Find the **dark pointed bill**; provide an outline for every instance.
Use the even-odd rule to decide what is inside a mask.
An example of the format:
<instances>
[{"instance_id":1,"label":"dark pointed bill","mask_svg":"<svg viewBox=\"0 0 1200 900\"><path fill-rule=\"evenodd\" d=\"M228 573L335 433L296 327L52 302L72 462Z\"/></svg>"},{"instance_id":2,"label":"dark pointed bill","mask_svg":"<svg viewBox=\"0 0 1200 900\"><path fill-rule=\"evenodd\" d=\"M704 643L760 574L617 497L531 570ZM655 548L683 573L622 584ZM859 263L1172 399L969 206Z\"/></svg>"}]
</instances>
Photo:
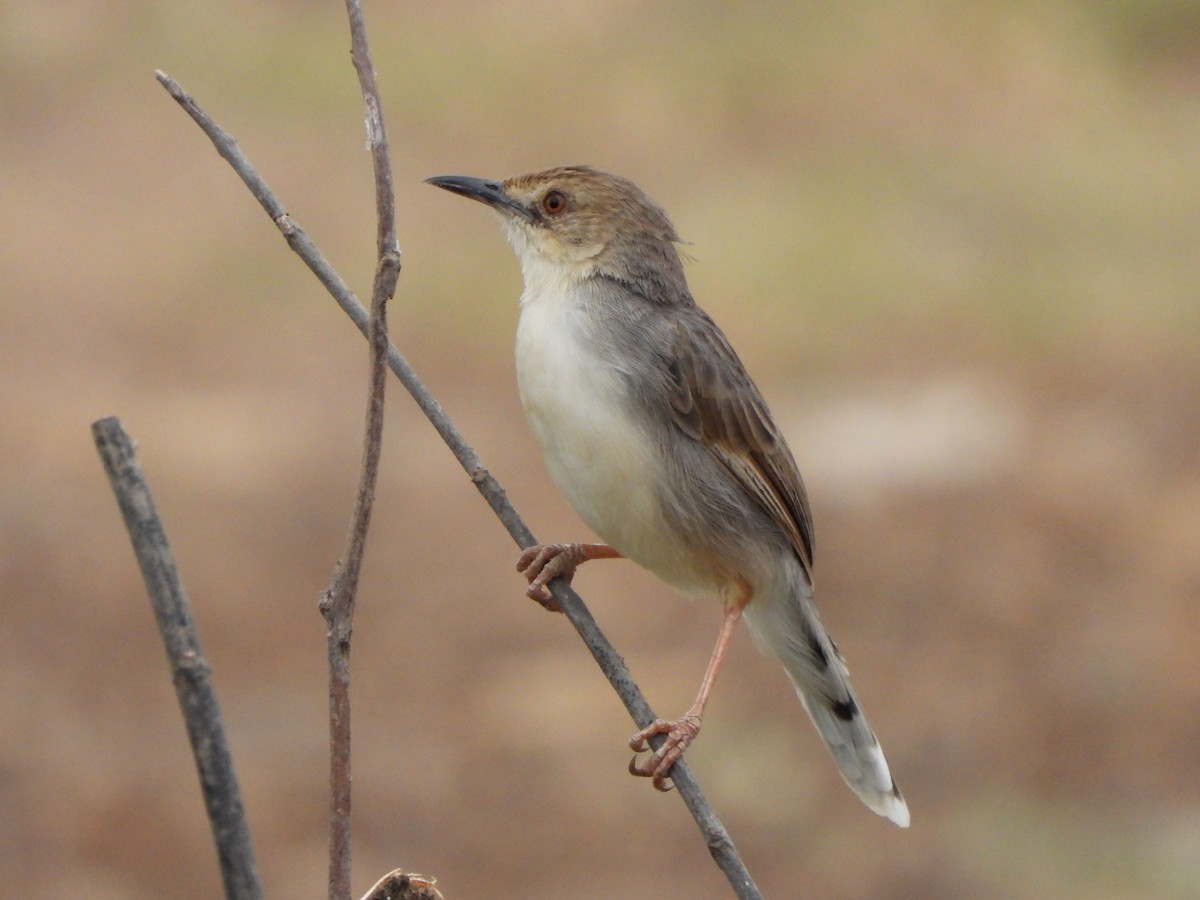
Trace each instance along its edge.
<instances>
[{"instance_id":1,"label":"dark pointed bill","mask_svg":"<svg viewBox=\"0 0 1200 900\"><path fill-rule=\"evenodd\" d=\"M499 211L515 215L530 221L532 217L529 209L506 193L501 182L469 176L450 175L427 178L427 183L483 203Z\"/></svg>"}]
</instances>

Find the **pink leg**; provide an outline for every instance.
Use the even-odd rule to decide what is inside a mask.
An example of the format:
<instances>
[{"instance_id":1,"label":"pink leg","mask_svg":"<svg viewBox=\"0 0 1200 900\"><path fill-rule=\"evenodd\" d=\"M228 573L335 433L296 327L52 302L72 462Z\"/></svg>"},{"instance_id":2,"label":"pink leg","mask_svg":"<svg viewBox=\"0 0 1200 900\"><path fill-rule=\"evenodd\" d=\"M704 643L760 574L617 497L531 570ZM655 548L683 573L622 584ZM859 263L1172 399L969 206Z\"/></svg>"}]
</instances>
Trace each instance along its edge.
<instances>
[{"instance_id":1,"label":"pink leg","mask_svg":"<svg viewBox=\"0 0 1200 900\"><path fill-rule=\"evenodd\" d=\"M665 734L666 738L659 747L643 760L639 761L636 756L629 763L629 772L634 775L652 778L653 787L661 791L669 791L672 787L667 780L672 767L699 733L704 710L727 649L745 605L745 601L726 607L720 632L695 702L680 720L657 719L630 739L629 744L636 754L651 749L648 740L652 735Z\"/></svg>"},{"instance_id":2,"label":"pink leg","mask_svg":"<svg viewBox=\"0 0 1200 900\"><path fill-rule=\"evenodd\" d=\"M589 560L608 558L620 558L621 554L606 544L582 543L538 544L525 549L517 561L516 568L530 582L526 594L551 611L561 611L546 586L550 581L560 577L569 584L578 565Z\"/></svg>"}]
</instances>

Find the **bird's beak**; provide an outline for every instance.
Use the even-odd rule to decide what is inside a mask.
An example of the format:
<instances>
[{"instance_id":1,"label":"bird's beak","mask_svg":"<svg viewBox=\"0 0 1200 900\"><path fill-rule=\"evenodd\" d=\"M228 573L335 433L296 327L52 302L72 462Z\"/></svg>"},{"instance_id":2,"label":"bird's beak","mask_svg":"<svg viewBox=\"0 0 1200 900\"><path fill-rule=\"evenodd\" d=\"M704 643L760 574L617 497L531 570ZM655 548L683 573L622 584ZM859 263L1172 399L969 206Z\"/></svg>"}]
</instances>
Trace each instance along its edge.
<instances>
[{"instance_id":1,"label":"bird's beak","mask_svg":"<svg viewBox=\"0 0 1200 900\"><path fill-rule=\"evenodd\" d=\"M502 213L506 213L528 221L532 221L532 213L526 206L505 192L502 184L497 181L467 176L450 175L433 177L426 179L427 183L483 203Z\"/></svg>"}]
</instances>

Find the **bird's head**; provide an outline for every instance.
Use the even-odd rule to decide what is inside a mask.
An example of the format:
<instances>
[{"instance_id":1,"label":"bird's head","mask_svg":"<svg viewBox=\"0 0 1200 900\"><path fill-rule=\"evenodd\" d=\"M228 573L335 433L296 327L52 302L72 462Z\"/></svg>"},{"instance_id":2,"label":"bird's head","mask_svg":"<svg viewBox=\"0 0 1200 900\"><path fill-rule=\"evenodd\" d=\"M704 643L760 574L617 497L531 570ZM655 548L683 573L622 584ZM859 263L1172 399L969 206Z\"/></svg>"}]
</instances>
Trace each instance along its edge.
<instances>
[{"instance_id":1,"label":"bird's head","mask_svg":"<svg viewBox=\"0 0 1200 900\"><path fill-rule=\"evenodd\" d=\"M484 203L499 215L524 267L548 265L563 269L571 278L586 278L599 273L624 280L641 281L648 268L664 278L683 280L679 256L674 244L680 240L665 212L631 181L587 167L573 165L498 181L465 176L441 176L428 179L428 183Z\"/></svg>"}]
</instances>

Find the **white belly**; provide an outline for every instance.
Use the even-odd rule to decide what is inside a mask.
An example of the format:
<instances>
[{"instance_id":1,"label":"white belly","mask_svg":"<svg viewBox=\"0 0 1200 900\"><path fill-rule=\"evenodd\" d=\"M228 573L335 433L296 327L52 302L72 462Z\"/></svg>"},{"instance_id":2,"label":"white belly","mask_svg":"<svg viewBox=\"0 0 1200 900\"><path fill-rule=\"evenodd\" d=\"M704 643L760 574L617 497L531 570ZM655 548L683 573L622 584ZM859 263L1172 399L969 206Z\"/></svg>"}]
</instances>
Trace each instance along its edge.
<instances>
[{"instance_id":1,"label":"white belly","mask_svg":"<svg viewBox=\"0 0 1200 900\"><path fill-rule=\"evenodd\" d=\"M636 558L649 533L661 528L651 443L629 413L621 377L588 346L587 329L581 311L560 303L537 302L524 305L517 332L516 364L521 400L553 479L585 522L605 541L624 554Z\"/></svg>"},{"instance_id":2,"label":"white belly","mask_svg":"<svg viewBox=\"0 0 1200 900\"><path fill-rule=\"evenodd\" d=\"M662 451L640 424L629 400L624 379L603 349L598 350L585 307L570 285L531 277L528 271L516 341L516 366L522 403L553 480L583 520L605 543L688 594L711 593L715 586L710 561L667 524L660 503L661 468L656 457Z\"/></svg>"}]
</instances>

